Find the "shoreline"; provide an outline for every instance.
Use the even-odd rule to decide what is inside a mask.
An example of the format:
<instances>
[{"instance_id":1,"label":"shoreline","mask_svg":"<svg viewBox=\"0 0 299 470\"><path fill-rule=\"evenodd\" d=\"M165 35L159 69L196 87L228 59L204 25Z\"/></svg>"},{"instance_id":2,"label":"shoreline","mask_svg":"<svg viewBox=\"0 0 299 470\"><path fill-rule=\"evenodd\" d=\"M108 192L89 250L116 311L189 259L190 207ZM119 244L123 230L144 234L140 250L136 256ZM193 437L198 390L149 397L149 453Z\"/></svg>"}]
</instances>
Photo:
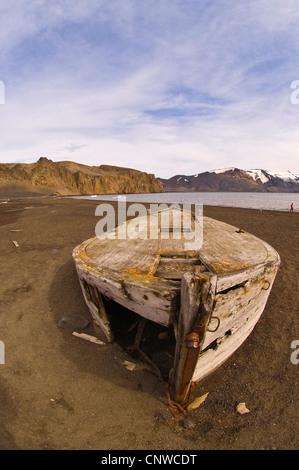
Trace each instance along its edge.
<instances>
[{"instance_id":1,"label":"shoreline","mask_svg":"<svg viewBox=\"0 0 299 470\"><path fill-rule=\"evenodd\" d=\"M74 331L93 333L91 326L86 324L91 318L80 290L71 251L79 244L93 236L97 219L94 212L99 200L47 197L16 198L0 205L1 252L2 280L0 287L0 339L5 345L5 364L1 364L0 398L3 405L1 413L0 449L34 449L167 450L270 449L298 449L298 436L295 431L298 419L297 395L298 367L291 362L291 342L299 337L298 324L299 284L298 264L299 256L299 220L298 213L216 206L204 206L204 215L223 221L254 234L274 247L281 256L281 264L265 310L251 335L224 365L198 385L194 391L194 398L209 392L209 396L199 408L189 413L185 419L172 427L167 423L172 416L168 409L163 383L155 374L138 362L134 371L126 369L125 361L133 361L118 344L100 346L73 336ZM243 416L236 413L236 405L244 401L251 412ZM62 319L72 321L72 327L60 327ZM12 243L18 241L18 248Z\"/></svg>"},{"instance_id":2,"label":"shoreline","mask_svg":"<svg viewBox=\"0 0 299 470\"><path fill-rule=\"evenodd\" d=\"M277 208L254 207L238 206L220 203L211 204L210 202L206 203L202 203L203 207L220 207L242 209L250 209L262 211L270 210L282 212L290 212L290 205L286 208L283 209ZM92 196L70 196L70 198L86 200L90 200L90 198L96 201L110 202L112 203L117 202L116 197L119 196L123 197L130 196L134 197L134 194L120 194L118 195L111 195L115 197L114 198L109 199L110 195L103 195L96 195L96 198ZM166 201L162 200L161 202L154 201L150 202L144 202L138 198L135 200L127 200L127 204L140 203L145 205L148 204L157 204L161 203L172 204L189 204L188 201L182 202L170 201ZM299 199L297 203L298 207L292 211L299 213ZM227 194L241 195L245 192L235 193L230 193L226 193ZM245 193L248 194L270 194L268 193ZM215 192L214 194L220 195L224 193L220 192ZM204 193L196 193L199 194L211 194L206 192ZM295 194L293 193L278 193L281 194ZM163 195L168 194L174 194L172 193L162 193ZM190 192L188 193L182 193L185 194L193 194ZM137 196L140 196L141 193L138 193ZM104 196L103 200L100 198ZM190 203L192 205L195 203ZM292 199L289 200L292 202Z\"/></svg>"},{"instance_id":3,"label":"shoreline","mask_svg":"<svg viewBox=\"0 0 299 470\"><path fill-rule=\"evenodd\" d=\"M139 195L147 195L151 194L155 195L159 194L163 195L168 194L194 194L194 192L165 192L163 193L139 193L119 194L117 193L113 194L91 195L73 195L63 196L54 194L52 195L31 195L26 193L22 196L10 197L0 197L0 204L10 200L13 201L27 199L68 199L81 200L107 202L114 204L117 203L116 198L118 197L137 196L136 200L127 200L127 204L140 203L146 205L163 203L168 204L176 203L179 204L195 204L187 202L163 201L159 202L155 201L150 202L146 202L138 200ZM251 207L230 205L228 204L220 204L202 203L203 207L216 207L236 209L244 209L257 210L262 212L265 211L276 211L286 213L290 212L290 205L286 208L282 209L278 208ZM199 192L195 194L205 194L203 195L215 194L219 195L226 194L243 195L241 194L259 195L263 194L284 195L295 195L299 193L289 192L216 192ZM298 201L298 208L294 207L293 213L299 213L299 199ZM292 198L290 198L290 203L292 202Z\"/></svg>"},{"instance_id":4,"label":"shoreline","mask_svg":"<svg viewBox=\"0 0 299 470\"><path fill-rule=\"evenodd\" d=\"M10 201L15 202L22 202L25 200L48 200L46 199L53 200L58 199L63 200L67 200L86 201L92 203L110 203L113 205L117 206L118 202L112 199L87 199L88 196L83 197L77 196L23 196L25 197L7 198L0 198L0 204L6 203ZM212 208L226 209L239 210L247 210L261 212L267 212L290 213L291 211L289 210L262 208L231 206L218 204L213 205L209 204L203 204L203 208L205 208L208 210ZM156 202L125 201L127 204L131 204L138 203L142 204L147 207L153 204L159 204ZM299 214L299 209L294 209L293 214ZM118 196L127 196L122 194ZM183 203L176 203L181 205L185 203Z\"/></svg>"}]
</instances>

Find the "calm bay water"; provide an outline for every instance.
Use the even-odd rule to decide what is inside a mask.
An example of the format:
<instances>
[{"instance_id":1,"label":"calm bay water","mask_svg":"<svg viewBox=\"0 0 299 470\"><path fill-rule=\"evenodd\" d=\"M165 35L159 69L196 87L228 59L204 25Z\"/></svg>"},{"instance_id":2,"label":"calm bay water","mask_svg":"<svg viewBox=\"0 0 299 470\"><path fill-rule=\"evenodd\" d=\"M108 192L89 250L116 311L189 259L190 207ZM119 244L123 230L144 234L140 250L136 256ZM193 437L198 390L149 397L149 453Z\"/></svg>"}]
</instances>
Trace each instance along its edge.
<instances>
[{"instance_id":1,"label":"calm bay water","mask_svg":"<svg viewBox=\"0 0 299 470\"><path fill-rule=\"evenodd\" d=\"M158 193L136 194L114 195L78 196L75 198L96 200L117 201L119 196L125 197L128 202L160 203L199 204L214 206L237 207L270 210L289 211L292 202L294 205L294 212L299 212L299 193L275 193L227 192L213 192L209 193L205 192L181 192L179 193Z\"/></svg>"}]
</instances>

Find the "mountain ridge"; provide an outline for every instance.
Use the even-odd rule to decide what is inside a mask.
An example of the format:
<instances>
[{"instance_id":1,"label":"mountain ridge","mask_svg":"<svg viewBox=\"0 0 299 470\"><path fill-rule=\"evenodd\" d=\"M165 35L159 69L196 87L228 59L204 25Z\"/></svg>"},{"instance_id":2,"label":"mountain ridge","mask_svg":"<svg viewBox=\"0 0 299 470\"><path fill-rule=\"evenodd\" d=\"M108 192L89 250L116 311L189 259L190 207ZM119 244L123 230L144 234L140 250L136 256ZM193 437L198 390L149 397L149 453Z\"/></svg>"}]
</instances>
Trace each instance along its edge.
<instances>
[{"instance_id":1,"label":"mountain ridge","mask_svg":"<svg viewBox=\"0 0 299 470\"><path fill-rule=\"evenodd\" d=\"M0 197L14 197L50 195L70 196L79 195L131 193L135 193L164 192L161 184L154 175L130 168L119 167L110 165L90 166L84 164L67 161L54 162L46 157L41 157L36 163L0 163Z\"/></svg>"},{"instance_id":2,"label":"mountain ridge","mask_svg":"<svg viewBox=\"0 0 299 470\"><path fill-rule=\"evenodd\" d=\"M162 178L158 178L162 185L165 191L174 192L299 192L299 173L294 173L289 171L283 172L274 172L262 169L244 170L234 167L208 171L192 175L176 175L168 179Z\"/></svg>"},{"instance_id":3,"label":"mountain ridge","mask_svg":"<svg viewBox=\"0 0 299 470\"><path fill-rule=\"evenodd\" d=\"M154 193L165 192L286 192L295 193L299 192L299 173L287 171L283 172L274 172L262 169L244 170L234 167L207 171L193 175L176 175L168 179L156 177L152 174L129 168L103 164L96 167L70 161L55 162L45 157L41 157L36 163L0 163L0 197L13 197L54 195L66 196L104 194Z\"/></svg>"}]
</instances>

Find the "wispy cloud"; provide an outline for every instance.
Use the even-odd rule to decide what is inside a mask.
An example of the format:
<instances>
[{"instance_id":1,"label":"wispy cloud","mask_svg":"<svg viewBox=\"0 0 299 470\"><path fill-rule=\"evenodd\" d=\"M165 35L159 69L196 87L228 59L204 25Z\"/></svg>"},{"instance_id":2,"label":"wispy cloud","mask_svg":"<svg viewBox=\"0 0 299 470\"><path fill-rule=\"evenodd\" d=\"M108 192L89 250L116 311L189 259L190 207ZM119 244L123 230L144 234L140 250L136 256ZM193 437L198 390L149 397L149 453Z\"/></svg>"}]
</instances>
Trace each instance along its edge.
<instances>
[{"instance_id":1,"label":"wispy cloud","mask_svg":"<svg viewBox=\"0 0 299 470\"><path fill-rule=\"evenodd\" d=\"M136 0L84 1L57 0L28 2L23 0L13 0L1 6L0 46L3 52L0 59L0 79L5 84L6 104L0 107L0 161L34 161L42 155L56 160L71 159L88 164L108 163L133 167L167 177L179 173L191 174L209 169L233 166L248 168L261 167L276 170L298 170L297 163L299 108L290 102L290 83L299 78L298 63L299 32L298 27L299 8L296 0L245 0L241 2L226 0L215 2L200 0L149 0L142 2Z\"/></svg>"},{"instance_id":2,"label":"wispy cloud","mask_svg":"<svg viewBox=\"0 0 299 470\"><path fill-rule=\"evenodd\" d=\"M69 145L64 147L64 149L65 149L72 153L77 151L85 147L89 147L88 146L87 144L76 145L72 143Z\"/></svg>"}]
</instances>

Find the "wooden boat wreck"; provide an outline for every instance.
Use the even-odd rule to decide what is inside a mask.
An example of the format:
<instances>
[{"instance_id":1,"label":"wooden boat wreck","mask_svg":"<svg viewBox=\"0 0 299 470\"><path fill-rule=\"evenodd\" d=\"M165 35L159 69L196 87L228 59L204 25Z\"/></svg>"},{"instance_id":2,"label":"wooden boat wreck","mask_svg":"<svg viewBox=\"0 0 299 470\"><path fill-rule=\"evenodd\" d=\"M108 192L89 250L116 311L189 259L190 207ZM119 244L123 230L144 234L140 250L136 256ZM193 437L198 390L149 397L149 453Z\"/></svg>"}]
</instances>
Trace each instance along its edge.
<instances>
[{"instance_id":1,"label":"wooden boat wreck","mask_svg":"<svg viewBox=\"0 0 299 470\"><path fill-rule=\"evenodd\" d=\"M111 299L135 313L140 322L137 334L137 348L142 334L142 327L146 319L172 330L175 341L175 352L167 383L172 401L182 404L186 403L191 386L213 372L231 356L250 334L265 308L280 262L279 254L265 242L242 230L222 222L203 216L203 244L198 250L190 250L188 243L190 236L179 226L177 231L172 221L164 231L162 214L156 213L139 218L139 234L128 238L128 221L111 231L109 236L91 238L74 249L73 256L83 294L95 324L101 328L109 342L114 340L111 323L105 309L103 297ZM141 236L140 230L145 230L147 234L149 225L157 231L155 237ZM196 217L192 217L192 223L196 224ZM181 218L187 215L181 211ZM167 215L171 218L171 211Z\"/></svg>"}]
</instances>

